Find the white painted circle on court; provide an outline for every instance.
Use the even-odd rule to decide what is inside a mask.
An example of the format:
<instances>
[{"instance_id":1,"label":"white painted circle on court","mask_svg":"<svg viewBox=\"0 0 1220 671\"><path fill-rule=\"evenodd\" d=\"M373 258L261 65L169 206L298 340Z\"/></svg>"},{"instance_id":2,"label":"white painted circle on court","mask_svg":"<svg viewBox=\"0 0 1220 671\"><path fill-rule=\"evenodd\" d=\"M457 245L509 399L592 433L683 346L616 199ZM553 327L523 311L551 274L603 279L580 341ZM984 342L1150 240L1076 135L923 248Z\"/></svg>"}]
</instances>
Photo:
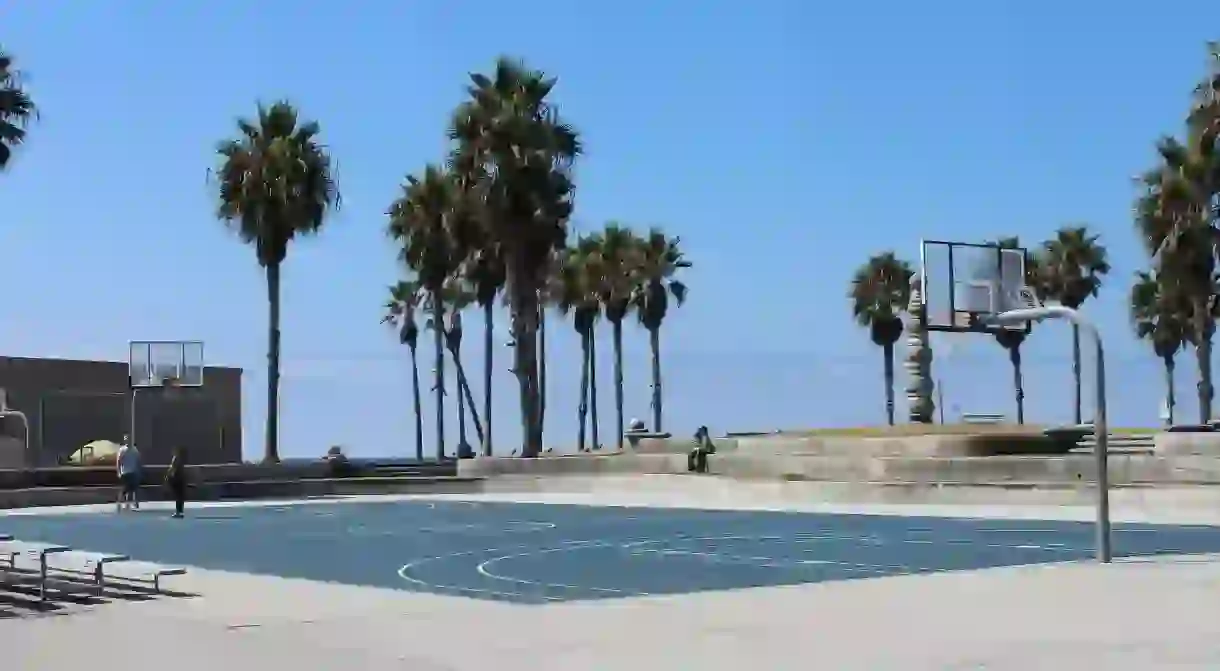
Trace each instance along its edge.
<instances>
[{"instance_id":1,"label":"white painted circle on court","mask_svg":"<svg viewBox=\"0 0 1220 671\"><path fill-rule=\"evenodd\" d=\"M449 533L460 534L464 533L483 534L489 533L496 534L526 533L556 529L556 524L548 522L522 521L506 521L508 522L490 523L444 524L410 528L404 528L403 532L416 531L430 533Z\"/></svg>"}]
</instances>

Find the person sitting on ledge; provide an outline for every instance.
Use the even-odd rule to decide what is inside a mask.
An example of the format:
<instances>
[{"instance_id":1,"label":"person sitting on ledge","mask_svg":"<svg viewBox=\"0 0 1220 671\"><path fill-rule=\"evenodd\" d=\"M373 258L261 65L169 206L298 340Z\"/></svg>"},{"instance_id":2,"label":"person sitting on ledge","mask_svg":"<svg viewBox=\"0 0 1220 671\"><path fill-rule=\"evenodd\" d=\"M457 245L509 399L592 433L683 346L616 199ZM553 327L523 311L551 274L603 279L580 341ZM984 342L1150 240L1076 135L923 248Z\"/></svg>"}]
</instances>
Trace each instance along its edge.
<instances>
[{"instance_id":1,"label":"person sitting on ledge","mask_svg":"<svg viewBox=\"0 0 1220 671\"><path fill-rule=\"evenodd\" d=\"M695 473L706 473L708 464L707 456L715 453L715 447L710 438L707 426L700 426L695 433L694 439L695 447L688 453L688 471Z\"/></svg>"}]
</instances>

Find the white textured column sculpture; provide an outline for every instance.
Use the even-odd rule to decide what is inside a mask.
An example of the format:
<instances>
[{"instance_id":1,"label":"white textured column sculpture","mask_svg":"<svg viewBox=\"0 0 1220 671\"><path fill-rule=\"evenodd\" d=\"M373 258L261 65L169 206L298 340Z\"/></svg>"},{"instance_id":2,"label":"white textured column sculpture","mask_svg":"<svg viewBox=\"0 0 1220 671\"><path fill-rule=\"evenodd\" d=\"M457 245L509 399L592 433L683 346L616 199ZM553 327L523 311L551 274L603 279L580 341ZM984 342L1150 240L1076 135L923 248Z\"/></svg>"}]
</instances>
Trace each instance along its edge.
<instances>
[{"instance_id":1,"label":"white textured column sculpture","mask_svg":"<svg viewBox=\"0 0 1220 671\"><path fill-rule=\"evenodd\" d=\"M932 424L935 407L933 397L934 387L931 369L933 354L928 336L926 314L922 298L921 276L917 273L912 275L910 297L906 316L907 350L904 366L907 373L907 382L906 391L908 404L909 422Z\"/></svg>"}]
</instances>

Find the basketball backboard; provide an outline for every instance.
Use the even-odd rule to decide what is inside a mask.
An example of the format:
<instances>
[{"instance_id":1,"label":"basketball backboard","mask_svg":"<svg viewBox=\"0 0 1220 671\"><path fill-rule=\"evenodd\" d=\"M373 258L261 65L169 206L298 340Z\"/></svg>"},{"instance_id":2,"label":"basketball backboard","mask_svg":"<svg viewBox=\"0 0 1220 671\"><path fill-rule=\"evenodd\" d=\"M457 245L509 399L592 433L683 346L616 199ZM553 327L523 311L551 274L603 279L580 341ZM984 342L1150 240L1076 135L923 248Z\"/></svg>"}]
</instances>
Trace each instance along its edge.
<instances>
[{"instance_id":1,"label":"basketball backboard","mask_svg":"<svg viewBox=\"0 0 1220 671\"><path fill-rule=\"evenodd\" d=\"M921 243L921 266L922 296L929 331L962 332L992 332L1002 329L1029 331L1030 323L1001 326L989 326L984 323L987 318L1006 311L1028 306L1025 279L1026 250L1022 248L1002 248L995 244L987 244L925 240Z\"/></svg>"},{"instance_id":2,"label":"basketball backboard","mask_svg":"<svg viewBox=\"0 0 1220 671\"><path fill-rule=\"evenodd\" d=\"M179 387L198 387L203 385L204 369L203 341L132 341L130 345L129 358L129 372L130 384L132 388L162 387L166 378L176 378Z\"/></svg>"}]
</instances>

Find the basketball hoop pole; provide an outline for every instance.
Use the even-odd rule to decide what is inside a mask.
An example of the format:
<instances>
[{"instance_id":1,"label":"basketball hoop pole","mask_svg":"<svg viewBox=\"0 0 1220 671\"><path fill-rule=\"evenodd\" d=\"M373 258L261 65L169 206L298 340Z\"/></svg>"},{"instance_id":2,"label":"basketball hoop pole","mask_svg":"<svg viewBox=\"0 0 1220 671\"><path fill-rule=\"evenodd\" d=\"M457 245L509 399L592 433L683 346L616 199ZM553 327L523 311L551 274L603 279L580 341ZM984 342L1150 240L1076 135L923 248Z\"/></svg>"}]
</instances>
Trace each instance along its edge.
<instances>
[{"instance_id":1,"label":"basketball hoop pole","mask_svg":"<svg viewBox=\"0 0 1220 671\"><path fill-rule=\"evenodd\" d=\"M1096 406L1093 427L1095 438L1095 453L1097 476L1096 531L1096 558L1099 563L1110 563L1112 559L1111 528L1109 496L1108 457L1108 431L1106 411L1106 389L1103 345L1100 333L1096 327L1075 310L1061 305L1053 305L1006 311L987 320L997 325L1036 321L1050 318L1067 320L1092 337L1095 347L1095 402Z\"/></svg>"}]
</instances>

